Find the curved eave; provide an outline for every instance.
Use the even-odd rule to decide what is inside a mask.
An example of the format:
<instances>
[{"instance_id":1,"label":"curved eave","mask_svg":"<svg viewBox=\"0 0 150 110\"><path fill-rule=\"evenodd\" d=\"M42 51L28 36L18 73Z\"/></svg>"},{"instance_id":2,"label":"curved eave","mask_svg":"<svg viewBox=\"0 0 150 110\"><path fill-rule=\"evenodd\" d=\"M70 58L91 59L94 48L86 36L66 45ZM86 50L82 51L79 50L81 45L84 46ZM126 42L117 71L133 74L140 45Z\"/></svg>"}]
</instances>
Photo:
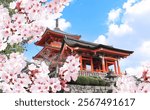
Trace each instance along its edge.
<instances>
[{"instance_id":1,"label":"curved eave","mask_svg":"<svg viewBox=\"0 0 150 110\"><path fill-rule=\"evenodd\" d=\"M47 28L44 33L41 37L41 39L39 41L35 42L35 45L42 46L44 46L45 42L45 41L49 39L49 35L57 36L58 37L63 38L67 36L69 38L75 39L79 39L82 37L79 35L74 35L66 33L60 30L52 30L48 28Z\"/></svg>"},{"instance_id":2,"label":"curved eave","mask_svg":"<svg viewBox=\"0 0 150 110\"><path fill-rule=\"evenodd\" d=\"M46 38L47 33L48 29L49 28L47 28L44 33L41 37L42 38L38 41L34 43L36 44L34 45L43 46L42 44L43 44Z\"/></svg>"},{"instance_id":3,"label":"curved eave","mask_svg":"<svg viewBox=\"0 0 150 110\"><path fill-rule=\"evenodd\" d=\"M41 58L41 53L46 49L44 48L42 49L41 50L41 51L31 58L36 59Z\"/></svg>"},{"instance_id":4,"label":"curved eave","mask_svg":"<svg viewBox=\"0 0 150 110\"><path fill-rule=\"evenodd\" d=\"M55 50L57 50L59 53L60 49L55 47L56 48L53 47L47 46L43 48L43 50L42 48L40 52L36 54L33 58L34 59L42 58L41 53L42 55L43 51L45 51L47 49L52 50L50 49Z\"/></svg>"},{"instance_id":5,"label":"curved eave","mask_svg":"<svg viewBox=\"0 0 150 110\"><path fill-rule=\"evenodd\" d=\"M114 50L110 49L107 49L102 47L96 50L95 49L86 47L86 48L83 46L76 46L78 45L74 46L66 44L68 47L72 48L72 50L80 51L78 50L83 51L95 53L106 54L112 55L110 54L117 56L119 58L125 58L134 52L132 51L127 51L129 52L125 51L126 52L119 51L112 49Z\"/></svg>"},{"instance_id":6,"label":"curved eave","mask_svg":"<svg viewBox=\"0 0 150 110\"><path fill-rule=\"evenodd\" d=\"M97 52L102 53L113 54L117 56L117 54L119 58L120 57L124 58L128 56L134 52L135 51L123 50L125 49L114 48L114 47L101 44L97 44L84 41L71 39L64 39L64 43L66 43L66 45L70 46L70 47L75 49L76 50L84 50L88 51L90 48L90 51L92 51L96 53Z\"/></svg>"},{"instance_id":7,"label":"curved eave","mask_svg":"<svg viewBox=\"0 0 150 110\"><path fill-rule=\"evenodd\" d=\"M126 50L118 48L114 48L114 47L101 44L100 44L94 48L96 49L94 50L102 48L115 51L118 51L124 53L131 54L135 51Z\"/></svg>"}]
</instances>

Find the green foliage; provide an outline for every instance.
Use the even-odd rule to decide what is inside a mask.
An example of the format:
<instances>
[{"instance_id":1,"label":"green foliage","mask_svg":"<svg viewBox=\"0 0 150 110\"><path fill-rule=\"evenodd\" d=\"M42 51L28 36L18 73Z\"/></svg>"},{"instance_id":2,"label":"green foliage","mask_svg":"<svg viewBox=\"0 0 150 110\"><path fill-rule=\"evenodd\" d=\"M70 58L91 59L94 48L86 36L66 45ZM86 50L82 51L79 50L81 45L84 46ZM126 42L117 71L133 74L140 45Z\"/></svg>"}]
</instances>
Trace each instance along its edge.
<instances>
[{"instance_id":1,"label":"green foliage","mask_svg":"<svg viewBox=\"0 0 150 110\"><path fill-rule=\"evenodd\" d=\"M79 77L78 78L76 82L77 84L82 85L89 85L89 82L88 77L81 76Z\"/></svg>"},{"instance_id":2,"label":"green foliage","mask_svg":"<svg viewBox=\"0 0 150 110\"><path fill-rule=\"evenodd\" d=\"M4 7L9 7L9 4L14 1L17 1L15 0L0 0L0 4L3 4Z\"/></svg>"},{"instance_id":3,"label":"green foliage","mask_svg":"<svg viewBox=\"0 0 150 110\"><path fill-rule=\"evenodd\" d=\"M106 86L110 86L111 85L107 82L103 80L99 79L98 82L99 80L99 84Z\"/></svg>"},{"instance_id":4,"label":"green foliage","mask_svg":"<svg viewBox=\"0 0 150 110\"><path fill-rule=\"evenodd\" d=\"M0 52L0 53L5 54L7 55L13 53L11 52L16 52L23 53L25 49L25 47L21 44L16 44L12 45L8 44L6 49L5 50ZM10 16L15 13L15 10L10 9L9 6L10 2L17 1L15 0L0 0L0 5L2 5L8 9L9 11Z\"/></svg>"},{"instance_id":5,"label":"green foliage","mask_svg":"<svg viewBox=\"0 0 150 110\"><path fill-rule=\"evenodd\" d=\"M84 76L79 76L77 80L75 81L76 82L72 81L68 84L72 84L83 85L87 85L100 86L110 86L110 84L104 80L100 78L96 77Z\"/></svg>"},{"instance_id":6,"label":"green foliage","mask_svg":"<svg viewBox=\"0 0 150 110\"><path fill-rule=\"evenodd\" d=\"M25 49L25 47L21 44L16 44L12 45L8 44L5 50L1 51L0 53L8 55L14 52L15 54L16 52L23 53Z\"/></svg>"},{"instance_id":7,"label":"green foliage","mask_svg":"<svg viewBox=\"0 0 150 110\"><path fill-rule=\"evenodd\" d=\"M14 14L15 14L15 10L14 9L10 9L9 6L10 3L14 1L17 1L15 0L0 0L0 5L2 5L8 9L9 11L10 16Z\"/></svg>"},{"instance_id":8,"label":"green foliage","mask_svg":"<svg viewBox=\"0 0 150 110\"><path fill-rule=\"evenodd\" d=\"M89 79L88 77L90 85L99 85L99 80L100 78L89 77Z\"/></svg>"}]
</instances>

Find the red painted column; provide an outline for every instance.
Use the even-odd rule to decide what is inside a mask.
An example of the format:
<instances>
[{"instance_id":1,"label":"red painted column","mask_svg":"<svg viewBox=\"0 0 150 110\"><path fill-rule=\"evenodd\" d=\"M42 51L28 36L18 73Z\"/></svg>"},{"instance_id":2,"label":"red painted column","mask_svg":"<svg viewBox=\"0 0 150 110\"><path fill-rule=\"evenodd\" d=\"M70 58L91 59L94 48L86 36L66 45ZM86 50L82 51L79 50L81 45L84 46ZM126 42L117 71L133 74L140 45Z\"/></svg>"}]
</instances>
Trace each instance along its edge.
<instances>
[{"instance_id":1,"label":"red painted column","mask_svg":"<svg viewBox=\"0 0 150 110\"><path fill-rule=\"evenodd\" d=\"M116 62L114 60L114 66L115 74L118 74L117 69Z\"/></svg>"},{"instance_id":2,"label":"red painted column","mask_svg":"<svg viewBox=\"0 0 150 110\"><path fill-rule=\"evenodd\" d=\"M83 70L82 58L82 56L80 56L80 70Z\"/></svg>"},{"instance_id":3,"label":"red painted column","mask_svg":"<svg viewBox=\"0 0 150 110\"><path fill-rule=\"evenodd\" d=\"M106 71L105 66L105 60L103 55L102 60L102 71L105 72Z\"/></svg>"},{"instance_id":4,"label":"red painted column","mask_svg":"<svg viewBox=\"0 0 150 110\"><path fill-rule=\"evenodd\" d=\"M105 66L107 73L108 71L108 65L107 61L105 61L106 65Z\"/></svg>"},{"instance_id":5,"label":"red painted column","mask_svg":"<svg viewBox=\"0 0 150 110\"><path fill-rule=\"evenodd\" d=\"M120 65L119 66L119 61L117 59L117 64L118 70L118 74L121 74Z\"/></svg>"},{"instance_id":6,"label":"red painted column","mask_svg":"<svg viewBox=\"0 0 150 110\"><path fill-rule=\"evenodd\" d=\"M93 59L94 58L90 57L91 67L91 72L93 73L94 68L93 63Z\"/></svg>"}]
</instances>

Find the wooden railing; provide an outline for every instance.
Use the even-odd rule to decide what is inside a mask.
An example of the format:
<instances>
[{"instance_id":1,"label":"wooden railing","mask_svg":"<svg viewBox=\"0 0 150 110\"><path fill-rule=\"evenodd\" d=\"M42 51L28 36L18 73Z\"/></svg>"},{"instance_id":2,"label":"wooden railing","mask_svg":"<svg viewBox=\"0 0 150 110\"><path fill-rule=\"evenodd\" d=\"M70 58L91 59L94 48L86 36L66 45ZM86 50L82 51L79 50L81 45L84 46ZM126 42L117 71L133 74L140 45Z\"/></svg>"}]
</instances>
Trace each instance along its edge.
<instances>
[{"instance_id":1,"label":"wooden railing","mask_svg":"<svg viewBox=\"0 0 150 110\"><path fill-rule=\"evenodd\" d=\"M110 79L113 79L117 77L118 76L114 73L110 74L106 72L95 72L87 71L81 70L83 71L79 71L79 76L86 76L99 77L103 79L108 79L106 78Z\"/></svg>"},{"instance_id":2,"label":"wooden railing","mask_svg":"<svg viewBox=\"0 0 150 110\"><path fill-rule=\"evenodd\" d=\"M88 76L99 77L104 78L107 74L103 72L95 72L87 71L81 70L83 71L79 71L79 76Z\"/></svg>"}]
</instances>

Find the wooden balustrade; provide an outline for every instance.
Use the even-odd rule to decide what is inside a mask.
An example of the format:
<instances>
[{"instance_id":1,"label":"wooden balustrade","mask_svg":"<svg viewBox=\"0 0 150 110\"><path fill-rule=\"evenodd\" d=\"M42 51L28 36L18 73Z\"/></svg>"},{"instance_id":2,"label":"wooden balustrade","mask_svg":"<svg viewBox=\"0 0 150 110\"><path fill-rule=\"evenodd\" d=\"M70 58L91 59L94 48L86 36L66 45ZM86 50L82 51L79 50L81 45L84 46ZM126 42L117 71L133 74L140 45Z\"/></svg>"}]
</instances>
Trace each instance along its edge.
<instances>
[{"instance_id":1,"label":"wooden balustrade","mask_svg":"<svg viewBox=\"0 0 150 110\"><path fill-rule=\"evenodd\" d=\"M108 73L100 72L95 72L87 71L81 70L83 71L79 71L79 76L86 76L99 77L104 78L107 74Z\"/></svg>"}]
</instances>

